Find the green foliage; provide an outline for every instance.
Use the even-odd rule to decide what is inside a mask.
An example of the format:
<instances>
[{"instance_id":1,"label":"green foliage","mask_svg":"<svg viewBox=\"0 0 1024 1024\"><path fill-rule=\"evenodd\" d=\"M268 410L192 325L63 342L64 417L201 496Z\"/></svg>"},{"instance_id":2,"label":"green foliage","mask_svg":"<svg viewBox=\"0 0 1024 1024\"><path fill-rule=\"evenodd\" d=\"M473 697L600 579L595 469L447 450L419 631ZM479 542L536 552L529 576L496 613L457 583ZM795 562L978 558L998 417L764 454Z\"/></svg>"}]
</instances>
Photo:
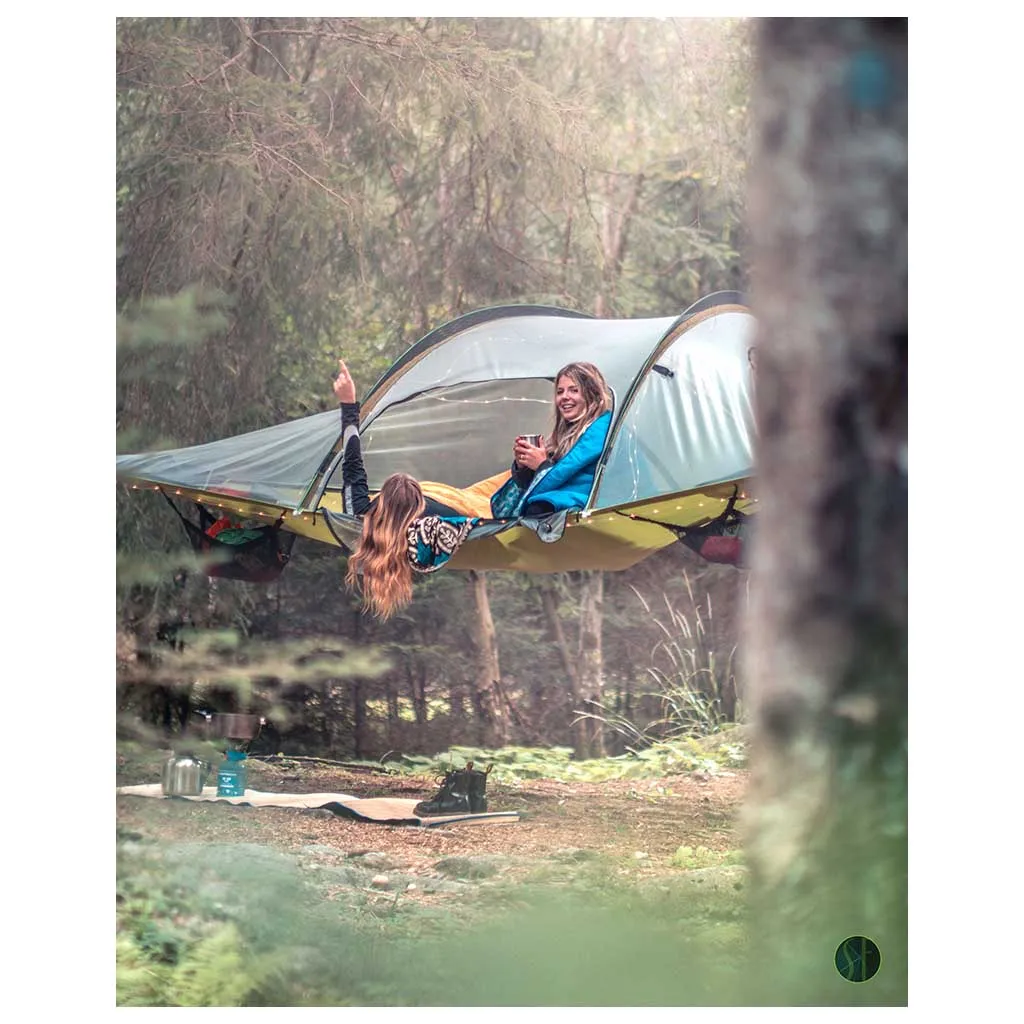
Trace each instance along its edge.
<instances>
[{"instance_id":1,"label":"green foliage","mask_svg":"<svg viewBox=\"0 0 1024 1024\"><path fill-rule=\"evenodd\" d=\"M651 744L643 749L616 756L575 761L570 747L536 748L510 746L494 750L457 746L450 747L445 753L433 756L403 756L400 763L403 770L417 774L442 774L454 767L459 768L471 760L478 769L493 765L492 776L495 781L514 784L518 780L542 778L564 781L604 781L618 779L660 778L669 775L695 771L715 773L726 767L736 767L735 758L741 757L742 743L730 744L732 754L720 747L710 754L686 739Z\"/></svg>"},{"instance_id":2,"label":"green foliage","mask_svg":"<svg viewBox=\"0 0 1024 1024\"><path fill-rule=\"evenodd\" d=\"M742 221L750 61L744 21L731 19L490 19L122 18L117 21L116 170L119 452L205 442L329 408L336 359L343 354L363 391L421 335L461 312L505 302L541 302L618 316L674 314L705 292L744 280ZM268 587L206 581L160 497L134 492L118 495L119 614L148 646L167 613L236 630L247 647L255 637L300 631L386 648L390 667L355 686L354 676L265 686L252 665L240 689L298 724L288 741L303 751L368 756L391 750L433 750L473 732L474 643L458 574L435 574L417 584L415 605L385 625L359 615L342 586L344 559L299 540L285 579ZM559 647L533 581L497 571L487 576L500 650L503 689L522 712L513 739L535 745L568 743L572 710ZM605 714L627 721L637 646L653 644L647 624L607 603L606 677L617 692ZM570 659L578 613L574 573L556 582ZM160 654L159 682L187 689L203 671ZM181 567L190 573L189 586L178 594L167 581ZM423 687L427 703L409 698L413 686ZM308 708L299 695L300 684L311 687ZM223 686L236 682L216 664ZM430 729L416 716L426 706Z\"/></svg>"},{"instance_id":3,"label":"green foliage","mask_svg":"<svg viewBox=\"0 0 1024 1024\"><path fill-rule=\"evenodd\" d=\"M119 861L117 882L118 932L116 951L116 985L118 1006L161 1005L235 1005L231 1002L181 1002L180 999L214 998L221 994L233 995L236 990L233 982L226 982L224 988L201 967L210 952L222 967L221 953L229 959L237 959L237 954L226 950L238 936L224 935L223 924L197 911L193 897L186 887L162 878L151 869L137 872L123 856Z\"/></svg>"},{"instance_id":4,"label":"green foliage","mask_svg":"<svg viewBox=\"0 0 1024 1024\"><path fill-rule=\"evenodd\" d=\"M597 299L619 315L663 315L743 276L737 245L746 157L750 58L743 21L708 19L357 19L338 26L320 19L124 18L117 21L117 136L118 302L122 313L147 302L157 325L160 303L193 289L232 297L222 329L180 366L187 378L189 400L159 407L169 435L227 433L320 408L340 348L365 386L418 336L459 312L504 301L552 302L590 310ZM154 415L153 396L124 394L127 427Z\"/></svg>"},{"instance_id":5,"label":"green foliage","mask_svg":"<svg viewBox=\"0 0 1024 1024\"><path fill-rule=\"evenodd\" d=\"M167 1006L167 992L173 971L173 965L155 960L140 946L124 935L117 935L115 949L116 966L115 973L115 994L117 1006Z\"/></svg>"},{"instance_id":6,"label":"green foliage","mask_svg":"<svg viewBox=\"0 0 1024 1024\"><path fill-rule=\"evenodd\" d=\"M624 875L616 861L605 856L537 861L526 874L504 875L505 858L449 857L438 862L436 869L461 887L457 896L441 905L401 900L398 894L373 893L326 871L307 871L300 856L280 854L252 843L153 846L123 837L118 869L117 1001L119 1006L363 1006L614 1005L691 1005L736 1000L744 938L742 897L734 888L682 887L669 875L650 885ZM172 947L144 943L146 918L175 939ZM323 898L342 887L341 898Z\"/></svg>"},{"instance_id":7,"label":"green foliage","mask_svg":"<svg viewBox=\"0 0 1024 1024\"><path fill-rule=\"evenodd\" d=\"M674 852L669 861L673 866L687 869L713 867L724 865L732 865L744 863L742 851L736 850L722 852L711 850L702 846L692 847L688 845L682 845Z\"/></svg>"},{"instance_id":8,"label":"green foliage","mask_svg":"<svg viewBox=\"0 0 1024 1024\"><path fill-rule=\"evenodd\" d=\"M227 923L188 950L169 979L168 994L173 1006L244 1006L246 997L256 986L246 969L246 961L241 946L241 938L235 925Z\"/></svg>"},{"instance_id":9,"label":"green foliage","mask_svg":"<svg viewBox=\"0 0 1024 1024\"><path fill-rule=\"evenodd\" d=\"M683 574L690 607L689 614L672 605L665 595L668 622L651 615L650 605L639 591L633 589L641 603L663 634L653 648L647 670L656 687L652 694L661 704L661 716L643 729L631 727L636 738L642 740L651 735L675 736L707 736L721 730L730 720L724 705L725 691L736 694L737 684L734 666L736 647L722 660L710 640L713 612L710 594L705 595L703 606L697 601L688 573Z\"/></svg>"},{"instance_id":10,"label":"green foliage","mask_svg":"<svg viewBox=\"0 0 1024 1024\"><path fill-rule=\"evenodd\" d=\"M122 351L146 347L194 345L209 336L223 331L228 325L227 313L231 301L221 292L188 285L172 297L167 296L149 297L130 304L117 318L116 343ZM152 363L147 368L152 371Z\"/></svg>"}]
</instances>

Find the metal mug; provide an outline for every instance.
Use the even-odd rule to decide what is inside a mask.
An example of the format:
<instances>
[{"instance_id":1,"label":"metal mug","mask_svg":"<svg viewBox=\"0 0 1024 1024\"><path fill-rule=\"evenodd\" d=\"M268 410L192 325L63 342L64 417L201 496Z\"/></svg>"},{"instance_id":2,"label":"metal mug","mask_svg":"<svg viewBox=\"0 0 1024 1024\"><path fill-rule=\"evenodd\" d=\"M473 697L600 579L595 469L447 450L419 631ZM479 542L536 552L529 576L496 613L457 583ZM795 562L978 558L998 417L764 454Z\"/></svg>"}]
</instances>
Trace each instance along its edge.
<instances>
[{"instance_id":1,"label":"metal mug","mask_svg":"<svg viewBox=\"0 0 1024 1024\"><path fill-rule=\"evenodd\" d=\"M524 441L529 445L533 447L540 447L541 434L525 434L519 436L519 439Z\"/></svg>"}]
</instances>

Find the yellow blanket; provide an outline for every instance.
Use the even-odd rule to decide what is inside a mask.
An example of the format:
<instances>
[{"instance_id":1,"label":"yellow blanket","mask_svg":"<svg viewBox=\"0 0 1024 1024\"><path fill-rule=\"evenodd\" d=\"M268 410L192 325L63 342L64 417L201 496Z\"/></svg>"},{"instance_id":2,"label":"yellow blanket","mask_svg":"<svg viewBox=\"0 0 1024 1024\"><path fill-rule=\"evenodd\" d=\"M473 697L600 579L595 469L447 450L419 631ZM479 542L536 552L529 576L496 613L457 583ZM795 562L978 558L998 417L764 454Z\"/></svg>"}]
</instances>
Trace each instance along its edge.
<instances>
[{"instance_id":1,"label":"yellow blanket","mask_svg":"<svg viewBox=\"0 0 1024 1024\"><path fill-rule=\"evenodd\" d=\"M420 485L425 495L445 504L462 514L470 517L491 518L490 498L511 476L510 470L505 470L500 473L464 488L457 488L447 484L431 481L421 481Z\"/></svg>"}]
</instances>

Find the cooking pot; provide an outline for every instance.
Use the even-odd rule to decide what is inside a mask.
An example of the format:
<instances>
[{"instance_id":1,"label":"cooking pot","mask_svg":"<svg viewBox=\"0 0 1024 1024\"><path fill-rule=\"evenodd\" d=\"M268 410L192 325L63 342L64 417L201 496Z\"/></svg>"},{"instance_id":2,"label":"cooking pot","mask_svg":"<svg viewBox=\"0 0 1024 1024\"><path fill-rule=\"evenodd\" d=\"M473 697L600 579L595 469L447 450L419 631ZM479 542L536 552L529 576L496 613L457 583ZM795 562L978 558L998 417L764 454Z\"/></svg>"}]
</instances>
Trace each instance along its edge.
<instances>
[{"instance_id":1,"label":"cooking pot","mask_svg":"<svg viewBox=\"0 0 1024 1024\"><path fill-rule=\"evenodd\" d=\"M164 763L162 773L162 789L165 796L194 796L201 795L206 778L210 770L210 764L190 754L173 755Z\"/></svg>"},{"instance_id":2,"label":"cooking pot","mask_svg":"<svg viewBox=\"0 0 1024 1024\"><path fill-rule=\"evenodd\" d=\"M258 734L261 724L260 716L253 714L231 713L213 713L210 725L210 731L214 736L239 740L252 740Z\"/></svg>"}]
</instances>

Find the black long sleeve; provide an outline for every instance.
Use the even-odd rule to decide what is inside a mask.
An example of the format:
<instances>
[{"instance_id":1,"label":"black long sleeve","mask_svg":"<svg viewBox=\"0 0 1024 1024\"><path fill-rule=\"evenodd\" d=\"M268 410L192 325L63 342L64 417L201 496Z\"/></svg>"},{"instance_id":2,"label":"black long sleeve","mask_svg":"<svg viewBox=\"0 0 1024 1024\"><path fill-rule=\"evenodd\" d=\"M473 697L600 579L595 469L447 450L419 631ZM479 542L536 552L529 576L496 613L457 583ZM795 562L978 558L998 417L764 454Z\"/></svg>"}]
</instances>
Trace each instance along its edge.
<instances>
[{"instance_id":1,"label":"black long sleeve","mask_svg":"<svg viewBox=\"0 0 1024 1024\"><path fill-rule=\"evenodd\" d=\"M513 460L511 467L512 476L518 486L524 491L532 481L536 471L526 466L521 466Z\"/></svg>"},{"instance_id":2,"label":"black long sleeve","mask_svg":"<svg viewBox=\"0 0 1024 1024\"><path fill-rule=\"evenodd\" d=\"M356 403L340 403L343 445L342 474L342 491L343 509L346 513L357 516L364 516L370 505L367 474L363 463L359 433L359 418L360 404Z\"/></svg>"}]
</instances>

